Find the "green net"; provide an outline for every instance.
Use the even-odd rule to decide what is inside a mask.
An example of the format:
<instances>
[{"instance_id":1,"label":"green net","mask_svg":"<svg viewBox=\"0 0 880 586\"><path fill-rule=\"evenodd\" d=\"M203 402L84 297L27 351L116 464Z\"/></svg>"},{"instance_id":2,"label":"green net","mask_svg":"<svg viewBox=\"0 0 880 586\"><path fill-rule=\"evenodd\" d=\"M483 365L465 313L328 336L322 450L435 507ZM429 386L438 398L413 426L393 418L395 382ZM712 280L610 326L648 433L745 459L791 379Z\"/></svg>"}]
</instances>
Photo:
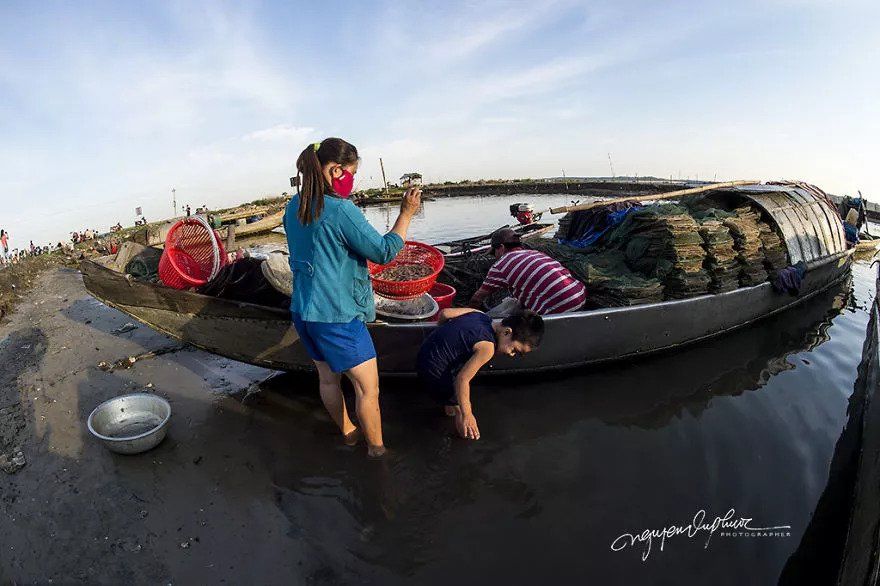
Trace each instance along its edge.
<instances>
[{"instance_id":1,"label":"green net","mask_svg":"<svg viewBox=\"0 0 880 586\"><path fill-rule=\"evenodd\" d=\"M647 278L632 271L627 264L625 252L615 250L593 251L565 246L549 240L529 242L528 247L544 253L558 261L571 272L572 276L585 284L588 292L588 304L594 307L608 307L627 306L659 301L663 299L663 285L657 278Z\"/></svg>"},{"instance_id":2,"label":"green net","mask_svg":"<svg viewBox=\"0 0 880 586\"><path fill-rule=\"evenodd\" d=\"M608 232L596 248L577 249L551 240L530 241L524 246L538 250L557 260L587 286L589 305L595 307L616 307L730 291L742 286L754 285L768 280L768 272L787 266L788 260L784 242L774 228L762 220L759 211L747 205L728 211L701 200L692 198L679 204L661 203L644 206L631 211L620 225ZM479 287L495 260L493 256L483 254L448 258L440 280L458 289L457 304L465 304ZM498 300L510 292L499 292L491 302Z\"/></svg>"},{"instance_id":3,"label":"green net","mask_svg":"<svg viewBox=\"0 0 880 586\"><path fill-rule=\"evenodd\" d=\"M624 251L628 265L634 270L649 277L656 278L663 282L666 298L682 298L706 293L711 279L703 267L706 254L696 222L685 207L674 204L652 204L630 212L627 217L606 241L605 247Z\"/></svg>"}]
</instances>

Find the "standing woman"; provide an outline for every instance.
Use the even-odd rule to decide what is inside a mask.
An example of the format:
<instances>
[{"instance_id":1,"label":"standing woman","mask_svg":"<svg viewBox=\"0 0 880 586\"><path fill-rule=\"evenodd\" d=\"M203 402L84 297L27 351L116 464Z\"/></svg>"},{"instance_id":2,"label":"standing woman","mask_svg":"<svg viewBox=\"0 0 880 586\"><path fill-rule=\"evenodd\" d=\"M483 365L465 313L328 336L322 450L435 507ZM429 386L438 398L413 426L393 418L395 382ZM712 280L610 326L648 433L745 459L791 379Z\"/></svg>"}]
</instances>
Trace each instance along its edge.
<instances>
[{"instance_id":1,"label":"standing woman","mask_svg":"<svg viewBox=\"0 0 880 586\"><path fill-rule=\"evenodd\" d=\"M420 206L420 188L407 190L402 202L399 215L391 231L382 236L369 224L360 210L349 200L359 162L358 152L354 146L339 138L327 138L321 142L308 145L301 153L296 164L302 188L288 203L284 218L294 282L291 304L292 321L307 352L314 362L319 376L319 387L322 401L350 446L356 443L359 431L348 416L340 384L343 372L351 381L355 389L357 415L371 456L381 456L385 451L382 436L376 352L365 323L375 319L373 293L367 268L367 260L382 264L391 261L403 247L410 221Z\"/></svg>"}]
</instances>

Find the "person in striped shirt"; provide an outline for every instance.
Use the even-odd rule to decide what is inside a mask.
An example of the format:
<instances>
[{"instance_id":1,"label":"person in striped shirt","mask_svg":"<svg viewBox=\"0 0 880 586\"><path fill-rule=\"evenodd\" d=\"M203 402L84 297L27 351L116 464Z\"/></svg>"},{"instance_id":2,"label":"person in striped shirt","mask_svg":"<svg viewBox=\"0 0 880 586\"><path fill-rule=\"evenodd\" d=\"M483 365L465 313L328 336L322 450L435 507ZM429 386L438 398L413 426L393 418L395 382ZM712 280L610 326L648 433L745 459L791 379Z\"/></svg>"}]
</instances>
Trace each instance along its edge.
<instances>
[{"instance_id":1,"label":"person in striped shirt","mask_svg":"<svg viewBox=\"0 0 880 586\"><path fill-rule=\"evenodd\" d=\"M498 260L491 268L480 288L473 296L470 302L470 307L481 308L490 294L505 288L512 296L488 312L489 316L498 317L526 309L533 311L540 315L558 314L579 310L586 300L586 290L583 284L572 276L570 272L554 259L541 252L522 248L519 235L508 227L495 232L492 236L491 243L492 252Z\"/></svg>"}]
</instances>

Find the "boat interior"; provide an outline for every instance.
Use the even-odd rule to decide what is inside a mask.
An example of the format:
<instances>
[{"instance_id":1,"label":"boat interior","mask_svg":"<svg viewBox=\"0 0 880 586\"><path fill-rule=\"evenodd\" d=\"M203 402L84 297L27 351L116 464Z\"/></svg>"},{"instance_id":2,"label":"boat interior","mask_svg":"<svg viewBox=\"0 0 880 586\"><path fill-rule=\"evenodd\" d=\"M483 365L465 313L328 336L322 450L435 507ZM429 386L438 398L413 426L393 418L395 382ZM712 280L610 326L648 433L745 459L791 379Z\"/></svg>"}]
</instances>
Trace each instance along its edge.
<instances>
[{"instance_id":1,"label":"boat interior","mask_svg":"<svg viewBox=\"0 0 880 586\"><path fill-rule=\"evenodd\" d=\"M804 271L817 261L845 250L839 214L819 190L804 184L782 184L729 189L676 200L628 204L616 199L589 210L568 212L561 220L554 238L546 238L550 230L548 222L522 227L524 246L537 249L555 258L587 286L589 301L584 310L630 306L721 293L770 281L801 263ZM467 246L485 243L487 235L444 244L446 251L460 246L464 253L446 256L446 265L437 280L457 289L455 304L465 306L495 260L486 249L470 252ZM249 270L226 276L229 286L200 289L196 292L274 308L287 308L290 298L274 289L259 270L260 259L255 260ZM132 278L163 285L157 276L161 249L125 242L115 257L104 257L99 264ZM540 237L527 239L532 232ZM492 302L504 296L501 291Z\"/></svg>"}]
</instances>

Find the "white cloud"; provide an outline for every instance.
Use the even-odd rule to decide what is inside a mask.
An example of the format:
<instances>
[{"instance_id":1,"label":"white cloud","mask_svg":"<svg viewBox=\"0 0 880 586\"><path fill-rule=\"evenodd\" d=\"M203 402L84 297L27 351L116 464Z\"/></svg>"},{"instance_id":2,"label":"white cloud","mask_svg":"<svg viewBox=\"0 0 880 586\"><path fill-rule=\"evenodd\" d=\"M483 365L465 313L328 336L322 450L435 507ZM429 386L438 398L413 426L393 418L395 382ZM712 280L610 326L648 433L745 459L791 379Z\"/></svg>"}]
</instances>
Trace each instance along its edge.
<instances>
[{"instance_id":1,"label":"white cloud","mask_svg":"<svg viewBox=\"0 0 880 586\"><path fill-rule=\"evenodd\" d=\"M243 140L248 141L271 142L284 140L285 141L289 140L301 142L315 134L315 129L311 127L299 127L292 125L279 124L271 127L249 133L242 137Z\"/></svg>"}]
</instances>

